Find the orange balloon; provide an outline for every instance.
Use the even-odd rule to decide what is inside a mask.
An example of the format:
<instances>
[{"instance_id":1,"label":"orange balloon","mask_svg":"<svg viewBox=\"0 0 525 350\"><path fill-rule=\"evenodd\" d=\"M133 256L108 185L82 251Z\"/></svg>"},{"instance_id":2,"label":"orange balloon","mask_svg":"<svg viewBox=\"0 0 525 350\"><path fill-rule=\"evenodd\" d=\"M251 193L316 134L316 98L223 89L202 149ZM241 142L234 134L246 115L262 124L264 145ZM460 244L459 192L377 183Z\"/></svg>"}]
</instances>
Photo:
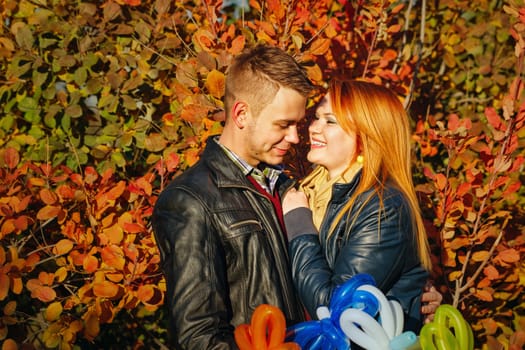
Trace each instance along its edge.
<instances>
[{"instance_id":1,"label":"orange balloon","mask_svg":"<svg viewBox=\"0 0 525 350\"><path fill-rule=\"evenodd\" d=\"M250 325L245 324L239 325L235 330L234 335L237 344L241 350L300 350L299 344L293 343L284 343L286 331L286 323L285 318L282 312L279 308L266 304L262 304L256 308L252 316Z\"/></svg>"},{"instance_id":2,"label":"orange balloon","mask_svg":"<svg viewBox=\"0 0 525 350\"><path fill-rule=\"evenodd\" d=\"M235 328L234 334L235 340L240 350L252 350L252 346L251 327L247 324L242 324Z\"/></svg>"}]
</instances>

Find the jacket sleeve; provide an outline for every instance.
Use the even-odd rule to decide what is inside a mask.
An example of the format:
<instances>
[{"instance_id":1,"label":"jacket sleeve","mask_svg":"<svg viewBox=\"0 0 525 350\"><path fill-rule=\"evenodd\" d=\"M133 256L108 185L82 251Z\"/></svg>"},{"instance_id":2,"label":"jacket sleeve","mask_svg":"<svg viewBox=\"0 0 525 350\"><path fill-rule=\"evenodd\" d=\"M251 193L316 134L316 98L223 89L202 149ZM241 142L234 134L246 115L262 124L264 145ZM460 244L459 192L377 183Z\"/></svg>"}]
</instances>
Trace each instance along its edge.
<instances>
[{"instance_id":1,"label":"jacket sleeve","mask_svg":"<svg viewBox=\"0 0 525 350\"><path fill-rule=\"evenodd\" d=\"M411 221L408 209L400 205L403 201L398 198L384 198L384 208L379 212L378 198L372 198L359 213L352 227L353 217L347 218L347 225L343 232L338 229L333 234L339 236L328 238L326 252L322 249L319 236L309 235L303 235L291 240L290 251L294 273L294 280L300 295L308 311L313 317L317 308L322 305L328 305L334 288L358 273L367 273L373 276L377 285L386 294L400 278L405 265L404 259L415 259L406 255L408 251L413 253L412 244ZM331 265L325 255L331 255ZM337 240L338 244L332 244ZM417 292L417 297L421 294Z\"/></svg>"},{"instance_id":2,"label":"jacket sleeve","mask_svg":"<svg viewBox=\"0 0 525 350\"><path fill-rule=\"evenodd\" d=\"M186 191L179 188L163 192L156 203L152 218L152 224L160 254L167 287L165 303L169 306L169 332L176 349L237 349L233 336L234 327L230 324L231 316L231 306L228 293L225 262L222 246L210 219L210 214L205 204Z\"/></svg>"}]
</instances>

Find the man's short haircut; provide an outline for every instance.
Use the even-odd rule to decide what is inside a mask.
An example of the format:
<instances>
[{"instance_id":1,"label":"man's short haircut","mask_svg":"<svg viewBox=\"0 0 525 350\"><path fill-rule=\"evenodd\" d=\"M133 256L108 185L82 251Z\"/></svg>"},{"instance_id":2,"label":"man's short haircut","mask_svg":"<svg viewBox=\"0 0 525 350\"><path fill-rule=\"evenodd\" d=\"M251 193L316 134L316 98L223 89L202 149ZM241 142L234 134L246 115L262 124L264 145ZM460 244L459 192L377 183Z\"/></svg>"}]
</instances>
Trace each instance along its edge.
<instances>
[{"instance_id":1,"label":"man's short haircut","mask_svg":"<svg viewBox=\"0 0 525 350\"><path fill-rule=\"evenodd\" d=\"M294 58L284 51L276 47L264 45L260 45L246 50L235 58L227 73L225 99L225 107L228 114L236 100L242 100L248 103L254 116L258 116L263 108L272 101L280 87L291 88L307 98L312 93L314 86L308 78L304 68L300 66Z\"/></svg>"}]
</instances>

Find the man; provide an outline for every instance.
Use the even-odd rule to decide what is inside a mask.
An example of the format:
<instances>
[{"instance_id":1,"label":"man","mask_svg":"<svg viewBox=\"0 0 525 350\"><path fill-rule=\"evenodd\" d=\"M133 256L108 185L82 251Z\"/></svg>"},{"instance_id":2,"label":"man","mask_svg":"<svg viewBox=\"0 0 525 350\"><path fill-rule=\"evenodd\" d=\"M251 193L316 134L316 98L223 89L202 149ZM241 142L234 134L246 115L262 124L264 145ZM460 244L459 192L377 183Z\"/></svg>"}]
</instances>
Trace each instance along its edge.
<instances>
[{"instance_id":1,"label":"man","mask_svg":"<svg viewBox=\"0 0 525 350\"><path fill-rule=\"evenodd\" d=\"M283 228L280 196L294 184L278 168L268 167L263 171L257 168L260 164L279 165L292 145L299 143L298 124L304 116L307 99L313 88L304 71L290 55L275 47L259 46L236 57L227 74L225 100L226 120L222 135L209 139L198 163L178 177L161 193L155 207L152 220L167 283L166 303L169 307L171 332L177 347L185 349L236 349L233 333L235 327L243 323L248 323L255 308L264 303L279 307L287 319L287 324L302 321L304 313L294 291L287 252L287 242Z\"/></svg>"},{"instance_id":2,"label":"man","mask_svg":"<svg viewBox=\"0 0 525 350\"><path fill-rule=\"evenodd\" d=\"M227 72L225 100L226 121L221 135L208 140L199 162L179 176L160 194L153 213L152 222L167 283L166 303L169 308L170 324L169 332L175 347L183 349L237 349L234 338L234 328L240 324L249 323L253 312L258 305L265 303L278 307L284 314L288 325L304 320L304 313L293 286L280 200L284 193L295 184L278 169L291 145L299 143L298 124L304 116L307 99L313 88L304 71L293 58L276 47L258 46L237 56Z\"/></svg>"}]
</instances>

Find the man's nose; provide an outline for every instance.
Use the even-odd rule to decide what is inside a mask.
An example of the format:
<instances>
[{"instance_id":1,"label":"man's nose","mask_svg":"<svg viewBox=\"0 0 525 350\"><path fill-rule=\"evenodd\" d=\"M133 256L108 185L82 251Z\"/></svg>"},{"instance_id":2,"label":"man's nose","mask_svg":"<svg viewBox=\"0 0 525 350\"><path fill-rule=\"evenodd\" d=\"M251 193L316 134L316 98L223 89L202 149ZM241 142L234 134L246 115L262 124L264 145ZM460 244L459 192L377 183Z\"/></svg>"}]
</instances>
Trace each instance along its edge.
<instances>
[{"instance_id":1,"label":"man's nose","mask_svg":"<svg viewBox=\"0 0 525 350\"><path fill-rule=\"evenodd\" d=\"M299 138L298 133L297 126L292 126L290 127L289 127L285 140L290 143L295 144L299 143Z\"/></svg>"}]
</instances>

